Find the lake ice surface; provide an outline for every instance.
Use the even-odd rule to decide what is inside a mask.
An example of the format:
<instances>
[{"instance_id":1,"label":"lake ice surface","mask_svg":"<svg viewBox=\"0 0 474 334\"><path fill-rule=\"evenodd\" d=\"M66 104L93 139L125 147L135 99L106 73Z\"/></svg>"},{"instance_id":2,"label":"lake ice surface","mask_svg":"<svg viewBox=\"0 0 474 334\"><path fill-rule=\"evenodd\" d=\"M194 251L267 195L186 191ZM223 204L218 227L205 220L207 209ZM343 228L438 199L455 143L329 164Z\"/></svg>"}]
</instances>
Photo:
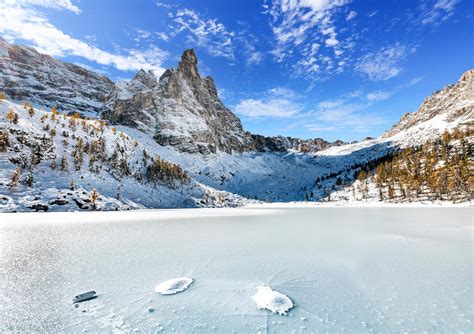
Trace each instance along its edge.
<instances>
[{"instance_id":1,"label":"lake ice surface","mask_svg":"<svg viewBox=\"0 0 474 334\"><path fill-rule=\"evenodd\" d=\"M473 212L471 208L250 208L246 209L212 209L164 210L102 213L0 214L0 331L78 332L83 331L157 331L183 333L275 332L280 333L357 332L472 332L474 328L473 285ZM295 303L285 316L257 308L252 296L263 284L287 296ZM194 280L187 290L173 295L162 295L154 291L157 284L176 277L188 277ZM76 294L90 290L97 290L98 298L73 306L72 299Z\"/></svg>"}]
</instances>

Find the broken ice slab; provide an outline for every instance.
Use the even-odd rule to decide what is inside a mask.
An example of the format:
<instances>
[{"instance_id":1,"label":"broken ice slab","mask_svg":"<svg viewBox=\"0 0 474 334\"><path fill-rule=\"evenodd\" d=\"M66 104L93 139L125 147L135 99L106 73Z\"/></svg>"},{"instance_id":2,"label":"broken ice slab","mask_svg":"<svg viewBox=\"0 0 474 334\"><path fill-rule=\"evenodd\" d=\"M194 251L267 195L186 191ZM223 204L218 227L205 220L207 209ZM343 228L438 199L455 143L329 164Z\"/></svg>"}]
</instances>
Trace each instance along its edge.
<instances>
[{"instance_id":1,"label":"broken ice slab","mask_svg":"<svg viewBox=\"0 0 474 334\"><path fill-rule=\"evenodd\" d=\"M97 297L97 295L95 291L89 291L78 295L73 298L73 303L77 303L93 299Z\"/></svg>"}]
</instances>

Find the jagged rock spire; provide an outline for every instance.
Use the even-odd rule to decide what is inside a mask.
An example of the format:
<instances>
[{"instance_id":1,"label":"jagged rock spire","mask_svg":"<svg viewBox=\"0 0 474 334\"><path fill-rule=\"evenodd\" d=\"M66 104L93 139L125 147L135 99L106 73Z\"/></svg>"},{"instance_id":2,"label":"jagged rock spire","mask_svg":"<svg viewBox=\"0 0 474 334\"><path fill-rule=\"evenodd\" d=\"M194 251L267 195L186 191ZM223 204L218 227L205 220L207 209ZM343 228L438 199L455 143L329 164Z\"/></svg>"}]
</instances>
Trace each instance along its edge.
<instances>
[{"instance_id":1,"label":"jagged rock spire","mask_svg":"<svg viewBox=\"0 0 474 334\"><path fill-rule=\"evenodd\" d=\"M183 52L181 59L179 63L178 71L179 71L189 78L194 78L192 79L199 77L199 74L197 68L197 64L198 62L194 49L188 49Z\"/></svg>"}]
</instances>

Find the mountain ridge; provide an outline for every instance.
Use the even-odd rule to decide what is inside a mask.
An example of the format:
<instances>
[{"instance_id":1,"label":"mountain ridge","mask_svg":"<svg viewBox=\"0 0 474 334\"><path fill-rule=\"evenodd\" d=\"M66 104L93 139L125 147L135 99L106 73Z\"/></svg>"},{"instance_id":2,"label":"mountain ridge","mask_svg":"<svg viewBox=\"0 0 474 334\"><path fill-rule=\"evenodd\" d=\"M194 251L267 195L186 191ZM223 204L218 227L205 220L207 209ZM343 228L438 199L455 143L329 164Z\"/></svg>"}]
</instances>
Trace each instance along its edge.
<instances>
[{"instance_id":1,"label":"mountain ridge","mask_svg":"<svg viewBox=\"0 0 474 334\"><path fill-rule=\"evenodd\" d=\"M473 130L474 111L473 70L467 71L459 81L429 96L416 112L406 115L384 135L349 144L339 142L329 143L321 139L303 140L284 136L266 137L246 132L235 115L221 103L212 77L200 78L194 51L186 51L177 69L169 69L158 79L153 73L140 70L129 82L113 83L88 73L88 84L97 83L91 96L88 85L81 86L70 99L72 88L57 86L54 79L62 78L64 84L77 85L86 76L75 68L59 63L56 71L48 65L56 65L53 58L44 58L36 52L11 46L3 47L0 65L0 92L7 92L0 99L0 211L64 210L121 210L141 208L238 206L261 201L281 202L300 201L376 202L381 201L421 201L444 200L469 201L466 154L474 145ZM415 180L407 190L399 186L398 176L391 175L385 179L395 184L383 184L377 188L379 166L383 163L419 165L421 169L432 156L436 163ZM433 193L433 181L452 182L448 192ZM432 170L444 171L452 175L452 181L443 179ZM24 63L7 63L12 57L4 52L11 49L15 59L20 59ZM93 191L100 193L100 202L90 205ZM35 60L30 64L22 57L25 52ZM54 106L66 106L62 113ZM408 167L403 173L414 173ZM222 114L230 117L222 121ZM99 97L104 103L95 103ZM111 87L107 94L104 87Z\"/></svg>"},{"instance_id":2,"label":"mountain ridge","mask_svg":"<svg viewBox=\"0 0 474 334\"><path fill-rule=\"evenodd\" d=\"M32 47L12 45L0 37L0 86L5 94L13 99L26 100L46 106L54 105L60 110L71 112L79 112L85 116L106 118L110 123L131 126L152 134L159 144L173 146L184 152L207 154L223 151L228 153L253 151L270 152L274 150L281 152L290 150L315 151L335 145L345 144L341 141L329 142L319 138L305 140L296 138L279 136L269 137L250 133L244 130L239 118L223 104L219 97L215 83L212 77L201 78L197 67L198 61L193 49L184 50L177 69L168 69L158 78L150 71L139 70L130 81L115 83L106 77L71 63L59 61L50 56L41 54Z\"/></svg>"}]
</instances>

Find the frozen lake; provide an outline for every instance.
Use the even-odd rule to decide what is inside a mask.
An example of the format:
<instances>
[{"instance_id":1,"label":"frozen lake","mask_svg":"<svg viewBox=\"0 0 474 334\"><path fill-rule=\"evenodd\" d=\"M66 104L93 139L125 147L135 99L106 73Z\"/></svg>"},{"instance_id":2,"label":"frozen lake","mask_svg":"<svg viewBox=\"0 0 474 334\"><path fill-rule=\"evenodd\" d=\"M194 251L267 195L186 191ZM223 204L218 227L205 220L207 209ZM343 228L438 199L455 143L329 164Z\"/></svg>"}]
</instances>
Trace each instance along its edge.
<instances>
[{"instance_id":1,"label":"frozen lake","mask_svg":"<svg viewBox=\"0 0 474 334\"><path fill-rule=\"evenodd\" d=\"M471 208L249 208L245 209L206 209L166 210L102 213L0 214L0 331L78 332L83 331L152 331L196 333L256 333L381 332L388 333L411 332L470 332L474 331L473 282L473 212ZM286 316L258 310L252 297L263 283L291 298L295 306ZM187 291L171 295L160 295L153 291L159 282L186 275L194 280ZM75 308L71 301L75 294L94 289L100 296Z\"/></svg>"}]
</instances>

